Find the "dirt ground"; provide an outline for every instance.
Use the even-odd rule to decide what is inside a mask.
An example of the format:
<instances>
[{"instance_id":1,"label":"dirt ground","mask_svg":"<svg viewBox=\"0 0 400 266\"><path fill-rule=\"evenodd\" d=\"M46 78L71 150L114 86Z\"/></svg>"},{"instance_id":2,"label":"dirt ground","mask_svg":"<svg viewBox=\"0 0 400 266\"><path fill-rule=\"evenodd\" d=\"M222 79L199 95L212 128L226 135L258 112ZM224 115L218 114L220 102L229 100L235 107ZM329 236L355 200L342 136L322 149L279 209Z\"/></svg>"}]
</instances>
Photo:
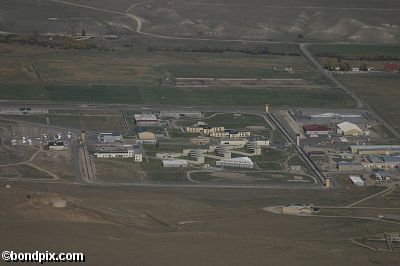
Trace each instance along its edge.
<instances>
[{"instance_id":1,"label":"dirt ground","mask_svg":"<svg viewBox=\"0 0 400 266\"><path fill-rule=\"evenodd\" d=\"M73 171L71 151L69 150L65 150L63 151L43 151L38 154L32 162L35 165L45 169L55 174L61 178L69 180L73 178Z\"/></svg>"},{"instance_id":2,"label":"dirt ground","mask_svg":"<svg viewBox=\"0 0 400 266\"><path fill-rule=\"evenodd\" d=\"M294 202L316 202L342 204L360 197L353 193L344 193L335 191L254 190L204 189L103 187L27 184L11 183L11 189L5 189L6 183L0 182L0 232L3 236L0 247L6 250L44 250L77 251L85 253L88 265L201 265L319 265L322 261L326 266L349 265L396 265L400 258L398 252L375 252L356 246L349 241L350 238L362 235L367 231L371 234L398 231L400 226L358 220L285 216L262 211L263 207ZM48 204L49 200L54 197L69 200L66 208L55 209Z\"/></svg>"}]
</instances>

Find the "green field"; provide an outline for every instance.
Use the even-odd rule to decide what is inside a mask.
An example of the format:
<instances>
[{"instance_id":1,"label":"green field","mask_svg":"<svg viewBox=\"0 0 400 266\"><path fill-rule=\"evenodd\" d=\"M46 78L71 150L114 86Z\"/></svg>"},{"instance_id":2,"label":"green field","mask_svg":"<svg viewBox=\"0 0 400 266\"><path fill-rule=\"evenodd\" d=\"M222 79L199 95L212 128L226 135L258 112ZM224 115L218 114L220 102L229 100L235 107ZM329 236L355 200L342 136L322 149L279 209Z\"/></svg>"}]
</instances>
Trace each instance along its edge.
<instances>
[{"instance_id":1,"label":"green field","mask_svg":"<svg viewBox=\"0 0 400 266\"><path fill-rule=\"evenodd\" d=\"M332 88L310 89L293 89L279 88L257 89L213 88L195 88L197 89L179 88L123 86L67 85L50 85L36 91L31 86L23 85L17 86L11 95L11 91L2 91L3 85L0 85L0 99L42 100L99 103L151 104L172 105L199 105L246 106L263 106L266 102L276 106L329 107L346 108L354 106L354 102L345 95L341 90ZM38 92L44 92L43 96L39 95ZM29 94L33 96L28 97Z\"/></svg>"},{"instance_id":2,"label":"green field","mask_svg":"<svg viewBox=\"0 0 400 266\"><path fill-rule=\"evenodd\" d=\"M339 90L324 87L318 88L250 88L220 87L194 88L163 86L168 77L218 77L241 78L300 78L314 85L327 85L327 82L303 56L294 55L299 48L295 45L268 45L268 49L275 51L275 55L267 54L254 55L241 52L225 52L221 53L203 52L176 52L175 48L187 45L191 49L198 49L203 46L189 41L176 42L159 40L153 44L166 50L154 52L147 51L150 40L132 39L132 43L125 47L107 51L93 50L64 50L14 44L0 44L0 48L7 51L7 56L0 54L0 99L101 103L195 105L249 106L262 105L266 102L276 106L333 107L345 108L354 106L354 103ZM259 44L210 42L210 48L218 47L225 49L255 49ZM282 70L286 67L294 67L294 73L288 73ZM24 76L24 79L16 79L15 76ZM10 60L10 56L17 60ZM286 55L276 55L281 53Z\"/></svg>"}]
</instances>

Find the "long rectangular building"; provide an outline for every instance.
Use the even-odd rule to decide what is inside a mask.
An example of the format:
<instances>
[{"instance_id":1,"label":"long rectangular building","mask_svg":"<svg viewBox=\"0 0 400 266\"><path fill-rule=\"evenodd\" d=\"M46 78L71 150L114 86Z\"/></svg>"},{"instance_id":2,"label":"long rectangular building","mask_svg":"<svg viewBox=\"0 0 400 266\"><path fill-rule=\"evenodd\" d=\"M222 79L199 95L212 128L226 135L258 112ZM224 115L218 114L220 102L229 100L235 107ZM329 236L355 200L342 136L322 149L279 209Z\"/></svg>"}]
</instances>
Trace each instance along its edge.
<instances>
[{"instance_id":1,"label":"long rectangular building","mask_svg":"<svg viewBox=\"0 0 400 266\"><path fill-rule=\"evenodd\" d=\"M254 164L250 158L248 157L236 157L238 158L223 159L219 161L216 162L216 165L219 166L223 167L242 168L254 168Z\"/></svg>"},{"instance_id":2,"label":"long rectangular building","mask_svg":"<svg viewBox=\"0 0 400 266\"><path fill-rule=\"evenodd\" d=\"M356 145L354 146L350 146L351 151L353 154L368 155L376 154L379 155L387 155L396 153L400 153L400 145Z\"/></svg>"},{"instance_id":3,"label":"long rectangular building","mask_svg":"<svg viewBox=\"0 0 400 266\"><path fill-rule=\"evenodd\" d=\"M96 147L96 151L93 155L97 158L134 158L135 163L136 162L142 162L142 153L139 149L135 149L130 145L97 145Z\"/></svg>"}]
</instances>

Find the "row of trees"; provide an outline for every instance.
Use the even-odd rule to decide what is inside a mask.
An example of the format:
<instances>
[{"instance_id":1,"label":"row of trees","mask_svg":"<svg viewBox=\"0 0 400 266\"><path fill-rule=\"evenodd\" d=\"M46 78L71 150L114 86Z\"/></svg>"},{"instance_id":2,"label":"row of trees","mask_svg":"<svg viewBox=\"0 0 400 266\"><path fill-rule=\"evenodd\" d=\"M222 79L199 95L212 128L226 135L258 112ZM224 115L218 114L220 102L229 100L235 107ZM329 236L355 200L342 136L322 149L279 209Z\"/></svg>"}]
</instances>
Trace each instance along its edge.
<instances>
[{"instance_id":1,"label":"row of trees","mask_svg":"<svg viewBox=\"0 0 400 266\"><path fill-rule=\"evenodd\" d=\"M292 53L274 52L270 52L268 47L263 46L251 48L230 48L232 47L218 48L207 47L195 48L180 47L170 48L163 48L151 46L148 46L147 49L150 52L171 52L202 53L224 53L226 52L241 53L253 55L281 55L298 56L301 54L297 53Z\"/></svg>"},{"instance_id":2,"label":"row of trees","mask_svg":"<svg viewBox=\"0 0 400 266\"><path fill-rule=\"evenodd\" d=\"M338 55L334 53L327 52L325 53L316 53L315 56L320 57L332 58L339 59L348 60L375 61L400 61L400 57L382 55L376 56L369 56L365 55L361 56L344 56Z\"/></svg>"},{"instance_id":3,"label":"row of trees","mask_svg":"<svg viewBox=\"0 0 400 266\"><path fill-rule=\"evenodd\" d=\"M333 71L337 69L337 68L341 71L350 71L352 68L350 64L346 62L342 62L341 60L330 60L324 62L323 67L328 70ZM368 71L369 69L368 65L366 63L362 63L359 67L360 71Z\"/></svg>"},{"instance_id":4,"label":"row of trees","mask_svg":"<svg viewBox=\"0 0 400 266\"><path fill-rule=\"evenodd\" d=\"M94 49L98 48L95 43L91 42L87 40L79 40L81 41L76 40L72 37L66 36L54 36L50 38L47 36L41 36L35 33L32 35L8 35L0 36L0 43L16 43L26 45L37 45L45 47L67 49Z\"/></svg>"}]
</instances>

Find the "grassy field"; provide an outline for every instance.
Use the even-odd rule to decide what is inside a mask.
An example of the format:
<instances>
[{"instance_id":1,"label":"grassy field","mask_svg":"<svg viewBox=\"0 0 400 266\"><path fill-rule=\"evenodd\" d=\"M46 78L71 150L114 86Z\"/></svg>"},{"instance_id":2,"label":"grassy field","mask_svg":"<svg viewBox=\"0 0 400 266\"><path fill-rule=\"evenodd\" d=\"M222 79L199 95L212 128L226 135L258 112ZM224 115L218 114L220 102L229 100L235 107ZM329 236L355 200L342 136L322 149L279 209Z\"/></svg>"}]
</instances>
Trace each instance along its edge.
<instances>
[{"instance_id":1,"label":"grassy field","mask_svg":"<svg viewBox=\"0 0 400 266\"><path fill-rule=\"evenodd\" d=\"M400 79L400 75L377 75L369 76L343 75L338 77L341 81L354 91L383 117L388 122L398 129L400 129L400 116L399 118L400 107L398 100L400 97L399 85Z\"/></svg>"},{"instance_id":2,"label":"grassy field","mask_svg":"<svg viewBox=\"0 0 400 266\"><path fill-rule=\"evenodd\" d=\"M276 106L289 106L320 107L318 106L345 108L354 106L354 102L345 95L341 90L329 88L319 89L283 89L285 88L257 89L211 88L198 88L194 89L178 88L150 87L124 86L89 86L55 85L53 86L46 86L47 99L53 101L68 101L98 103L120 103L143 104L193 105L203 105L246 106L263 105L267 102ZM2 91L0 91L0 97L7 98L7 96L2 95ZM30 90L30 88L24 88L24 90Z\"/></svg>"},{"instance_id":3,"label":"grassy field","mask_svg":"<svg viewBox=\"0 0 400 266\"><path fill-rule=\"evenodd\" d=\"M113 51L83 50L66 50L31 47L25 48L21 45L10 45L0 44L1 48L7 50L7 55L0 55L1 68L19 69L21 76L26 72L25 61L17 61L18 68L9 58L29 58L28 62L34 67L37 73L35 77L30 74L29 79L17 79L6 71L0 71L0 99L25 100L66 101L97 103L166 104L201 105L256 105L263 104L267 101L274 105L285 106L306 106L349 107L354 104L339 90L328 88L245 88L180 88L161 85L166 77L192 76L197 77L222 77L241 78L245 77L282 78L302 78L314 84L327 85L325 80L302 56L252 55L232 52L219 54L204 52L199 53L170 51L164 52L148 52L144 43L140 43L135 46ZM296 70L293 74L285 72L282 68L291 66ZM281 48L287 52L297 48L289 45ZM167 45L167 47L176 46L177 42ZM279 71L272 71L275 66ZM163 40L159 46L165 45Z\"/></svg>"}]
</instances>

